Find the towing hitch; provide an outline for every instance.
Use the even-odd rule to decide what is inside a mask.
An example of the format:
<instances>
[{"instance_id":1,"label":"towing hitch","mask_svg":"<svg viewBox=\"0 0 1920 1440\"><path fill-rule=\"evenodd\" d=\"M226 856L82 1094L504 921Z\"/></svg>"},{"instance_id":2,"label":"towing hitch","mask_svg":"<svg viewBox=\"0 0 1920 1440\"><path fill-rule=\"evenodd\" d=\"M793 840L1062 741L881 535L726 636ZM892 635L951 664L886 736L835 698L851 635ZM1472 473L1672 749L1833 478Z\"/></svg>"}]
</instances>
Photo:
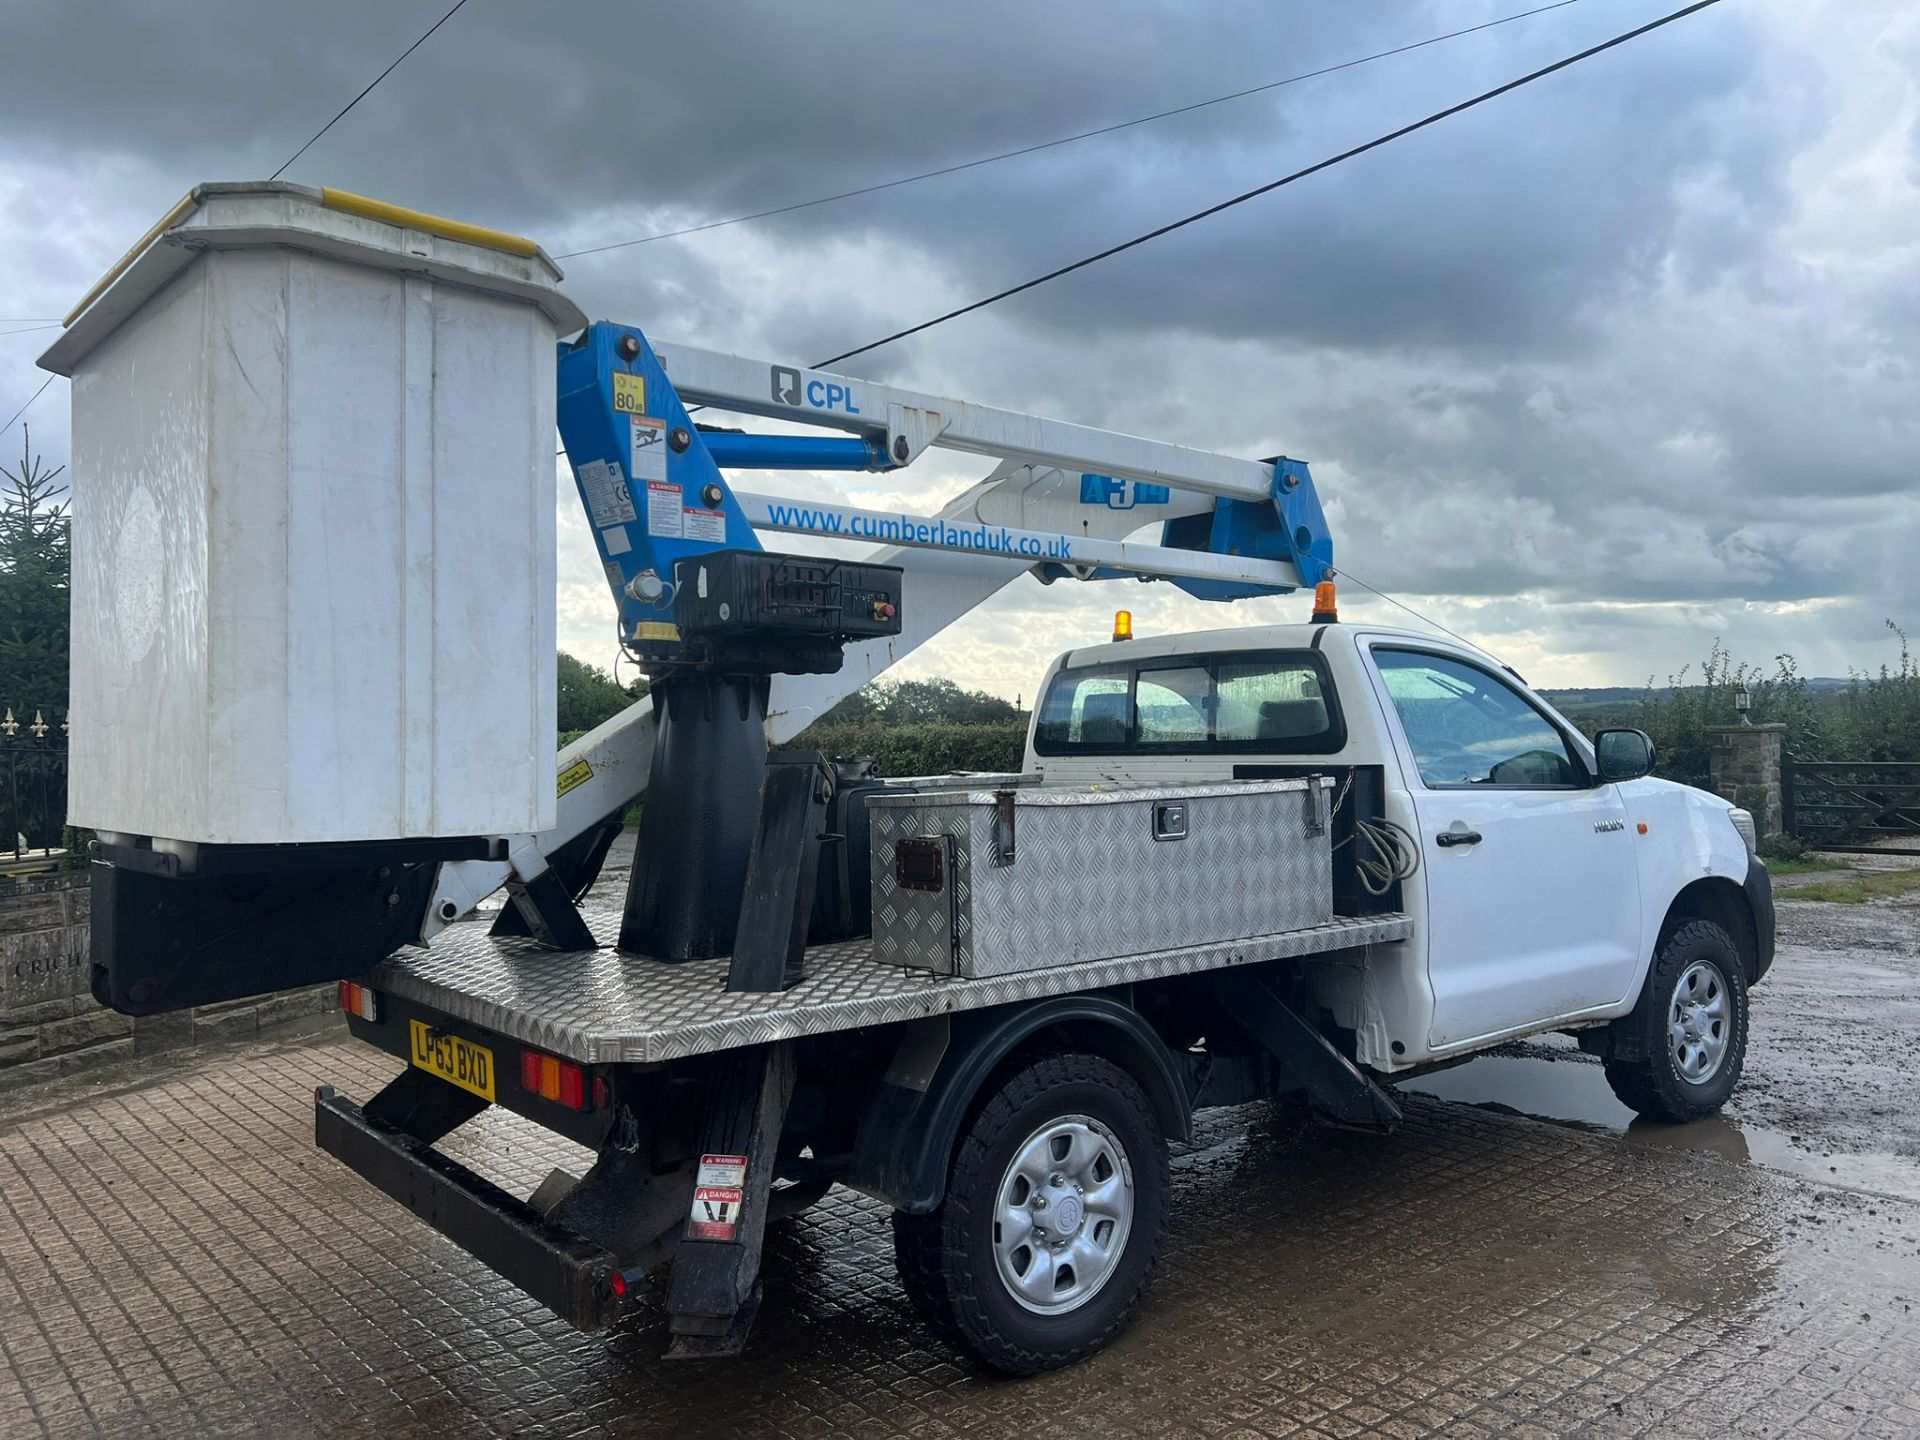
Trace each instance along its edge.
<instances>
[{"instance_id":1,"label":"towing hitch","mask_svg":"<svg viewBox=\"0 0 1920 1440\"><path fill-rule=\"evenodd\" d=\"M602 1329L617 1319L625 1286L617 1257L596 1242L560 1224L406 1132L370 1119L361 1107L324 1084L315 1090L315 1144L574 1326L587 1331Z\"/></svg>"}]
</instances>

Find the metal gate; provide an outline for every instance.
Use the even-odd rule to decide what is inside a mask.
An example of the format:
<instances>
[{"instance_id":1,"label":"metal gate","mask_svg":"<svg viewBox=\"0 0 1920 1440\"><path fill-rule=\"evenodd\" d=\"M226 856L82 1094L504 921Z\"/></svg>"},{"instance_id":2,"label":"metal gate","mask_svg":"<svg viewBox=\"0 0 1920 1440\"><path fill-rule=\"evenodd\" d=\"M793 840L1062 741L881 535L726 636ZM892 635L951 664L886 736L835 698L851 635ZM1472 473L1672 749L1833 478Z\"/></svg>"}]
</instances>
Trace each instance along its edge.
<instances>
[{"instance_id":1,"label":"metal gate","mask_svg":"<svg viewBox=\"0 0 1920 1440\"><path fill-rule=\"evenodd\" d=\"M1786 832L1810 847L1841 852L1920 855L1920 762L1833 761L1812 763L1788 757L1782 761L1782 825Z\"/></svg>"},{"instance_id":2,"label":"metal gate","mask_svg":"<svg viewBox=\"0 0 1920 1440\"><path fill-rule=\"evenodd\" d=\"M59 853L65 823L68 755L64 724L58 727L48 724L37 710L30 725L17 721L10 706L0 722L0 862L15 862L37 858L44 859Z\"/></svg>"}]
</instances>

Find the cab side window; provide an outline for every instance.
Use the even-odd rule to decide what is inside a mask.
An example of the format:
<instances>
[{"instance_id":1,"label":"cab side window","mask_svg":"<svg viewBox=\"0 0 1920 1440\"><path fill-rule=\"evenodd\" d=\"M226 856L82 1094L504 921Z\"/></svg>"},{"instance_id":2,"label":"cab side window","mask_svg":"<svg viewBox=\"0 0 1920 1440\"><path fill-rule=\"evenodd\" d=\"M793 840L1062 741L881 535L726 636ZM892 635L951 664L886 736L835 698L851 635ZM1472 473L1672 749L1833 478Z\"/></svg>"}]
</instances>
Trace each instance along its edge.
<instances>
[{"instance_id":1,"label":"cab side window","mask_svg":"<svg viewBox=\"0 0 1920 1440\"><path fill-rule=\"evenodd\" d=\"M1429 787L1500 786L1527 788L1571 787L1581 783L1583 771L1561 731L1509 684L1470 664L1426 652L1376 648L1372 654L1413 752L1423 782Z\"/></svg>"},{"instance_id":2,"label":"cab side window","mask_svg":"<svg viewBox=\"0 0 1920 1440\"><path fill-rule=\"evenodd\" d=\"M1065 753L1068 747L1090 751L1118 750L1128 745L1133 721L1132 676L1129 666L1091 668L1062 674L1047 694L1036 730L1037 742L1052 753Z\"/></svg>"}]
</instances>

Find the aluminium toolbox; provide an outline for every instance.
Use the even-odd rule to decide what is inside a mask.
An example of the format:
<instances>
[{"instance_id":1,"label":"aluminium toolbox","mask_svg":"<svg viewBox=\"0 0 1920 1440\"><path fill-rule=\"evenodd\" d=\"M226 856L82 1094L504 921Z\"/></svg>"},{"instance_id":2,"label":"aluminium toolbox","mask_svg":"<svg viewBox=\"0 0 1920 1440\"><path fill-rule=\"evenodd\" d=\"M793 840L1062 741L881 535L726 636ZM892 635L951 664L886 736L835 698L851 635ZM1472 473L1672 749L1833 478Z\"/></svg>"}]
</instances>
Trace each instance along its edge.
<instances>
[{"instance_id":1,"label":"aluminium toolbox","mask_svg":"<svg viewBox=\"0 0 1920 1440\"><path fill-rule=\"evenodd\" d=\"M1326 923L1333 917L1329 779L1319 777L1185 786L1005 788L871 795L867 801L871 827L873 958L878 962L976 978L1278 933Z\"/></svg>"},{"instance_id":2,"label":"aluminium toolbox","mask_svg":"<svg viewBox=\"0 0 1920 1440\"><path fill-rule=\"evenodd\" d=\"M835 789L827 811L828 842L821 846L808 939L812 945L871 935L870 895L871 839L867 802L874 795L916 793L939 789L977 789L1028 784L1033 777L1010 772L956 772L947 775L893 779L879 779L873 757L834 757Z\"/></svg>"}]
</instances>

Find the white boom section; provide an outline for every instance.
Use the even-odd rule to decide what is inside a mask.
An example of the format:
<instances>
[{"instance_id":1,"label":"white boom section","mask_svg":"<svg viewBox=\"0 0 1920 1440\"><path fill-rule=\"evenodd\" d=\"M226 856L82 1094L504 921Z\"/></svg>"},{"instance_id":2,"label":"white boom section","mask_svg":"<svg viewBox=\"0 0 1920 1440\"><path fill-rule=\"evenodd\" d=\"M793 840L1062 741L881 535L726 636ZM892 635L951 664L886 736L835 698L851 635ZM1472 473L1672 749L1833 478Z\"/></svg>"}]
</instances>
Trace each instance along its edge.
<instances>
[{"instance_id":1,"label":"white boom section","mask_svg":"<svg viewBox=\"0 0 1920 1440\"><path fill-rule=\"evenodd\" d=\"M1294 564L1198 551L1173 550L1156 544L1102 539L1059 531L1042 531L866 509L817 501L807 503L736 490L734 494L749 521L758 529L833 539L886 540L905 546L1017 559L1027 564L1053 563L1071 567L1103 567L1148 576L1179 576L1296 587L1299 579Z\"/></svg>"},{"instance_id":2,"label":"white boom section","mask_svg":"<svg viewBox=\"0 0 1920 1440\"><path fill-rule=\"evenodd\" d=\"M911 463L929 444L1031 466L1089 473L1243 500L1272 500L1275 467L1269 464L907 390L857 378L683 346L653 342L654 352L683 401L885 438L886 452L897 464Z\"/></svg>"}]
</instances>

